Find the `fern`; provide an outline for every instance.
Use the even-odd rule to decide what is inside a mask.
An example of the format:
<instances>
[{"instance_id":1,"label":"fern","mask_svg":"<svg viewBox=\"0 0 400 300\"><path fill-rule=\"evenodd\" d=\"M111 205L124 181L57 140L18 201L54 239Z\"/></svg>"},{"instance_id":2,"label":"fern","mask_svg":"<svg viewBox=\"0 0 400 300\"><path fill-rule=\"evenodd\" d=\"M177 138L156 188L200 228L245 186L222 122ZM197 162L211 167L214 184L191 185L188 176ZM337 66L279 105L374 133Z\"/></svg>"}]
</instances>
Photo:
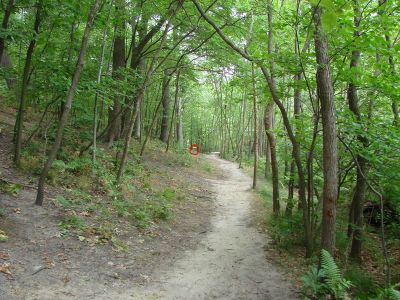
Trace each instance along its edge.
<instances>
[{"instance_id":1,"label":"fern","mask_svg":"<svg viewBox=\"0 0 400 300\"><path fill-rule=\"evenodd\" d=\"M323 271L324 276L324 280L329 291L336 299L341 299L345 298L346 290L351 286L351 282L343 278L340 270L330 253L322 248L321 253L321 268Z\"/></svg>"},{"instance_id":2,"label":"fern","mask_svg":"<svg viewBox=\"0 0 400 300\"><path fill-rule=\"evenodd\" d=\"M379 291L378 298L380 300L400 300L400 291L399 291L395 288L399 287L400 284L396 284L396 285L388 287Z\"/></svg>"}]
</instances>

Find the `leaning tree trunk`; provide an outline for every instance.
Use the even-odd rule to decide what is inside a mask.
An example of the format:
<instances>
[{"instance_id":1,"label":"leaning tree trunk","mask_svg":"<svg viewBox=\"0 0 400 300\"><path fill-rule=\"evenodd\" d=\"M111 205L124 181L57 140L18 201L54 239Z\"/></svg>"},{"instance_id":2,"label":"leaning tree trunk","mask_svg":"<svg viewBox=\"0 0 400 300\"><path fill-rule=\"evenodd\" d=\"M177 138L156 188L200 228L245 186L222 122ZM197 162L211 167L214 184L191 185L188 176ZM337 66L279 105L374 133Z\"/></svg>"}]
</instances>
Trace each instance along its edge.
<instances>
[{"instance_id":1,"label":"leaning tree trunk","mask_svg":"<svg viewBox=\"0 0 400 300\"><path fill-rule=\"evenodd\" d=\"M69 113L70 112L72 103L78 84L84 65L84 61L89 39L90 32L92 28L95 16L102 1L103 0L95 0L95 1L90 10L86 26L83 34L80 52L70 87L67 94L65 105L59 124L56 134L54 143L51 150L47 160L42 171L38 184L38 190L35 205L42 205L43 202L45 181L48 173L57 154L61 143L64 129L66 125Z\"/></svg>"},{"instance_id":2,"label":"leaning tree trunk","mask_svg":"<svg viewBox=\"0 0 400 300\"><path fill-rule=\"evenodd\" d=\"M317 69L316 79L317 83L317 92L321 105L321 112L323 131L323 174L324 178L323 191L322 231L321 242L321 247L333 255L335 249L336 227L336 204L338 196L338 184L337 173L338 169L337 160L337 145L336 120L333 87L331 77L329 56L328 53L328 41L323 29L321 20L322 14L322 7L315 7L314 17L315 33L314 32Z\"/></svg>"},{"instance_id":3,"label":"leaning tree trunk","mask_svg":"<svg viewBox=\"0 0 400 300\"><path fill-rule=\"evenodd\" d=\"M22 148L23 124L25 116L26 102L26 97L28 90L30 70L33 54L36 44L37 35L39 34L39 29L41 22L42 7L42 3L39 1L37 4L37 8L34 25L34 35L31 40L28 47L22 78L21 89L19 97L19 107L15 127L15 138L14 161L17 166L21 165L20 164L21 152Z\"/></svg>"}]
</instances>

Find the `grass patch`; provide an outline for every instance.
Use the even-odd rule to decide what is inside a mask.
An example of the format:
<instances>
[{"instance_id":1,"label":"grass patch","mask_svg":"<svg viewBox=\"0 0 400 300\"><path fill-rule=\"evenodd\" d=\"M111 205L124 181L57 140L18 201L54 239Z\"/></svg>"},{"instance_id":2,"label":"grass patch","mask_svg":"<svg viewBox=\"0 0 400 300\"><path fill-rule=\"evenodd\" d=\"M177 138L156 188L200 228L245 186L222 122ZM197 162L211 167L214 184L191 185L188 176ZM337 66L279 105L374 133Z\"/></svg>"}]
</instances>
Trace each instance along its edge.
<instances>
[{"instance_id":1,"label":"grass patch","mask_svg":"<svg viewBox=\"0 0 400 300\"><path fill-rule=\"evenodd\" d=\"M12 196L16 196L22 188L22 185L18 184L10 183L5 180L1 179L0 180L0 192L8 194Z\"/></svg>"},{"instance_id":2,"label":"grass patch","mask_svg":"<svg viewBox=\"0 0 400 300\"><path fill-rule=\"evenodd\" d=\"M73 229L81 231L85 229L86 227L86 223L81 217L74 215L70 216L65 216L59 224L59 226L64 232Z\"/></svg>"}]
</instances>

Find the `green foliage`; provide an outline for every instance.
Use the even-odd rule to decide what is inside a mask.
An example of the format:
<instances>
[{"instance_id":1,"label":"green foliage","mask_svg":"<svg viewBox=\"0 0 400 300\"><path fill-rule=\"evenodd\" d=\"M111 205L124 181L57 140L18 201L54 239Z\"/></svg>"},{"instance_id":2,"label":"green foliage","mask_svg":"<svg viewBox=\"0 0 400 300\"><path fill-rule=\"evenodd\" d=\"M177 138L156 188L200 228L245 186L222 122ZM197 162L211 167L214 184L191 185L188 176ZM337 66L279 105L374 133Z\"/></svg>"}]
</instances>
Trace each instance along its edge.
<instances>
[{"instance_id":1,"label":"green foliage","mask_svg":"<svg viewBox=\"0 0 400 300\"><path fill-rule=\"evenodd\" d=\"M65 198L65 197L61 195L57 195L57 197L55 199L55 203L65 209L71 208L73 205L73 204L70 200Z\"/></svg>"},{"instance_id":2,"label":"green foliage","mask_svg":"<svg viewBox=\"0 0 400 300\"><path fill-rule=\"evenodd\" d=\"M296 245L303 245L304 241L303 223L302 216L301 212L295 211L292 216L282 216L278 218L269 218L267 221L268 230L271 236L277 244L278 246L288 250L292 249Z\"/></svg>"},{"instance_id":3,"label":"green foliage","mask_svg":"<svg viewBox=\"0 0 400 300\"><path fill-rule=\"evenodd\" d=\"M165 188L164 191L161 192L160 195L162 197L166 200L169 201L173 200L176 196L176 193L174 189L170 188Z\"/></svg>"},{"instance_id":4,"label":"green foliage","mask_svg":"<svg viewBox=\"0 0 400 300\"><path fill-rule=\"evenodd\" d=\"M345 299L346 295L346 291L353 285L349 280L344 279L339 268L330 253L323 249L321 251L321 267L319 270L314 266L303 276L301 278L303 285L303 289L306 295L312 297L319 299L324 299L326 295L330 295L334 297L334 299Z\"/></svg>"},{"instance_id":5,"label":"green foliage","mask_svg":"<svg viewBox=\"0 0 400 300\"><path fill-rule=\"evenodd\" d=\"M397 290L397 289L400 285L400 283L397 284L386 288L380 289L378 291L378 295L377 300L400 300L400 291Z\"/></svg>"},{"instance_id":6,"label":"green foliage","mask_svg":"<svg viewBox=\"0 0 400 300\"><path fill-rule=\"evenodd\" d=\"M351 282L343 278L343 277L339 268L335 262L333 257L325 249L321 249L321 267L324 273L324 280L326 283L329 290L333 296L337 299L343 299L346 293L346 290L351 286Z\"/></svg>"},{"instance_id":7,"label":"green foliage","mask_svg":"<svg viewBox=\"0 0 400 300\"><path fill-rule=\"evenodd\" d=\"M318 269L317 267L313 266L312 266L308 272L300 278L303 284L303 291L306 295L315 297L319 298L326 294L328 290L327 285L323 280L324 278L324 273L322 269Z\"/></svg>"},{"instance_id":8,"label":"green foliage","mask_svg":"<svg viewBox=\"0 0 400 300\"><path fill-rule=\"evenodd\" d=\"M85 229L86 225L85 221L80 217L75 215L70 215L72 216L65 216L59 224L59 226L63 231L67 231L71 229L81 230Z\"/></svg>"},{"instance_id":9,"label":"green foliage","mask_svg":"<svg viewBox=\"0 0 400 300\"><path fill-rule=\"evenodd\" d=\"M355 298L362 299L369 299L376 295L377 286L373 279L366 271L355 265L351 265L348 269L343 276L353 284L352 290L352 294Z\"/></svg>"},{"instance_id":10,"label":"green foliage","mask_svg":"<svg viewBox=\"0 0 400 300\"><path fill-rule=\"evenodd\" d=\"M22 188L23 187L19 184L11 183L5 180L1 179L0 180L0 193L5 193L14 196L16 196Z\"/></svg>"}]
</instances>

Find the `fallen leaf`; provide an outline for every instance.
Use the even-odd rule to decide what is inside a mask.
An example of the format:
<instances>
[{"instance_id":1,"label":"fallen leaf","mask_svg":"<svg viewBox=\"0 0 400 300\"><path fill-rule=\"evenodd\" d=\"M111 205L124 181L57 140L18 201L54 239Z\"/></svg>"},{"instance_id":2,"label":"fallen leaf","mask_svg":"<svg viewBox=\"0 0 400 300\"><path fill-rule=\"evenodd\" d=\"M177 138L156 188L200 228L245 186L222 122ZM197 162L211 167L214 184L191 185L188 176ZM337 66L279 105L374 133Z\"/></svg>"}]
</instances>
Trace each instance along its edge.
<instances>
[{"instance_id":1,"label":"fallen leaf","mask_svg":"<svg viewBox=\"0 0 400 300\"><path fill-rule=\"evenodd\" d=\"M3 263L5 264L0 264L0 272L10 276L12 276L12 274L10 270L11 266L11 264L7 263Z\"/></svg>"},{"instance_id":2,"label":"fallen leaf","mask_svg":"<svg viewBox=\"0 0 400 300\"><path fill-rule=\"evenodd\" d=\"M0 242L4 242L8 240L8 236L7 235L4 231L0 230Z\"/></svg>"}]
</instances>

